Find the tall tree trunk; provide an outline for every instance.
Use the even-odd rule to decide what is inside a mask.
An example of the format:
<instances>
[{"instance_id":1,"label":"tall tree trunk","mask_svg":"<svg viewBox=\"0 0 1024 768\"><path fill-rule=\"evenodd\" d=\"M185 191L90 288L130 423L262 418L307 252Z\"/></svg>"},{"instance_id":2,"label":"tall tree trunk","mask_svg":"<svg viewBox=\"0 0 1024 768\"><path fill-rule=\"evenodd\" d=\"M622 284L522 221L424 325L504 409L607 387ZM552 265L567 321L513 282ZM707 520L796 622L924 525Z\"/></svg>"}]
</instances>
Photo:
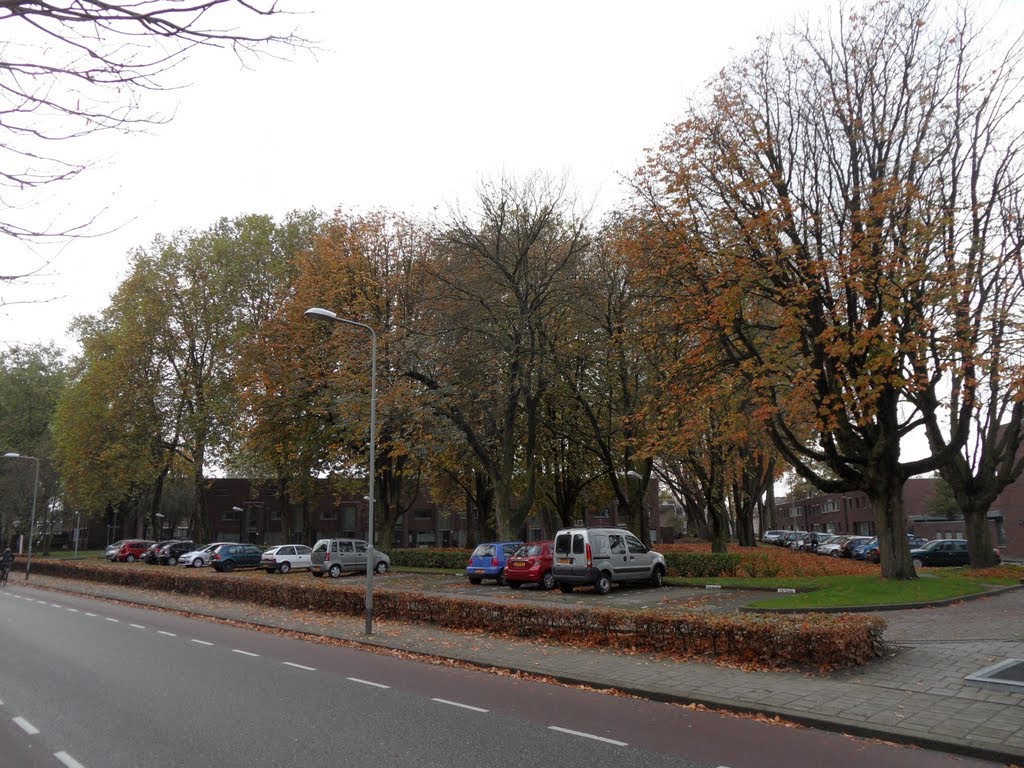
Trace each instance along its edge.
<instances>
[{"instance_id":1,"label":"tall tree trunk","mask_svg":"<svg viewBox=\"0 0 1024 768\"><path fill-rule=\"evenodd\" d=\"M972 503L966 499L962 501L958 499L964 518L965 533L968 543L970 566L977 568L984 568L996 565L996 557L993 547L990 527L987 517L988 504L981 506Z\"/></svg>"}]
</instances>

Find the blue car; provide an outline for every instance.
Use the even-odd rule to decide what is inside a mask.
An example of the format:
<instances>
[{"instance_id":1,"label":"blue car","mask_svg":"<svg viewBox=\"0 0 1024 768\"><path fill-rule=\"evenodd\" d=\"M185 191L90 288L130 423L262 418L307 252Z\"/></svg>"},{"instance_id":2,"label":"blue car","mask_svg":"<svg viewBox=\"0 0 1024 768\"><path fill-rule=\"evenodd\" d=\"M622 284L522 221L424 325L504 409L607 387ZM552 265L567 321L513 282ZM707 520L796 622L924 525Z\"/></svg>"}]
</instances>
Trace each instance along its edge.
<instances>
[{"instance_id":1,"label":"blue car","mask_svg":"<svg viewBox=\"0 0 1024 768\"><path fill-rule=\"evenodd\" d=\"M859 560L865 560L869 551L878 546L878 537L874 537L869 540L862 543L852 549L852 558Z\"/></svg>"},{"instance_id":2,"label":"blue car","mask_svg":"<svg viewBox=\"0 0 1024 768\"><path fill-rule=\"evenodd\" d=\"M508 558L513 555L522 544L522 541L508 541L506 542L496 542L482 543L473 551L466 569L467 576L471 584L478 585L485 579L493 579L501 586L506 586L505 569Z\"/></svg>"}]
</instances>

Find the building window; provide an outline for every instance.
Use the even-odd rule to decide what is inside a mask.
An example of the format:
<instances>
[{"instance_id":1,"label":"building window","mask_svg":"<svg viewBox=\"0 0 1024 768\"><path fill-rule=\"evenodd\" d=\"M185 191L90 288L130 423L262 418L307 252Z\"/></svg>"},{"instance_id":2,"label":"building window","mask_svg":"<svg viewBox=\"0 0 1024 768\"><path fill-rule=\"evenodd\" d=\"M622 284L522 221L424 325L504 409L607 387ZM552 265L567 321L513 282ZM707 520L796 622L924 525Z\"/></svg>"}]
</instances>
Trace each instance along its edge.
<instances>
[{"instance_id":1,"label":"building window","mask_svg":"<svg viewBox=\"0 0 1024 768\"><path fill-rule=\"evenodd\" d=\"M268 513L268 519L271 521L281 521L281 511L278 509L271 509Z\"/></svg>"},{"instance_id":2,"label":"building window","mask_svg":"<svg viewBox=\"0 0 1024 768\"><path fill-rule=\"evenodd\" d=\"M857 535L874 535L874 525L873 521L862 521L854 523L854 533Z\"/></svg>"},{"instance_id":3,"label":"building window","mask_svg":"<svg viewBox=\"0 0 1024 768\"><path fill-rule=\"evenodd\" d=\"M598 518L609 518L610 514L608 508L603 508L597 510L593 515L593 517Z\"/></svg>"},{"instance_id":4,"label":"building window","mask_svg":"<svg viewBox=\"0 0 1024 768\"><path fill-rule=\"evenodd\" d=\"M433 520L434 515L432 510L428 509L421 509L415 511L414 515L416 520Z\"/></svg>"},{"instance_id":5,"label":"building window","mask_svg":"<svg viewBox=\"0 0 1024 768\"><path fill-rule=\"evenodd\" d=\"M823 513L834 513L839 511L839 504L837 500L832 500L825 502L823 509Z\"/></svg>"},{"instance_id":6,"label":"building window","mask_svg":"<svg viewBox=\"0 0 1024 768\"><path fill-rule=\"evenodd\" d=\"M332 507L332 508L321 510L320 520L338 520L338 511Z\"/></svg>"},{"instance_id":7,"label":"building window","mask_svg":"<svg viewBox=\"0 0 1024 768\"><path fill-rule=\"evenodd\" d=\"M240 510L234 508L230 508L224 511L223 510L221 517L222 521L233 521L238 522L241 518L241 514Z\"/></svg>"}]
</instances>

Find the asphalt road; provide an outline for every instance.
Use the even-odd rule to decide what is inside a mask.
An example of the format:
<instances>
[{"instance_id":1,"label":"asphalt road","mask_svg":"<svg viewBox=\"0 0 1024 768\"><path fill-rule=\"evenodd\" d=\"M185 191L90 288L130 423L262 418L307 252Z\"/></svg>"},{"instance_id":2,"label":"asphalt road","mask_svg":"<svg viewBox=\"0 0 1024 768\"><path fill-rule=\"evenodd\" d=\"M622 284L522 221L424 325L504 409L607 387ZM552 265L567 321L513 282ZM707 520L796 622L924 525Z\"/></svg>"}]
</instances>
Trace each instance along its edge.
<instances>
[{"instance_id":1,"label":"asphalt road","mask_svg":"<svg viewBox=\"0 0 1024 768\"><path fill-rule=\"evenodd\" d=\"M318 643L20 585L0 590L0 701L0 766L14 768L37 765L93 768L169 764L234 767L285 766L463 766L472 767L587 765L595 768L715 766L836 766L977 766L989 764L956 757L658 703Z\"/></svg>"}]
</instances>

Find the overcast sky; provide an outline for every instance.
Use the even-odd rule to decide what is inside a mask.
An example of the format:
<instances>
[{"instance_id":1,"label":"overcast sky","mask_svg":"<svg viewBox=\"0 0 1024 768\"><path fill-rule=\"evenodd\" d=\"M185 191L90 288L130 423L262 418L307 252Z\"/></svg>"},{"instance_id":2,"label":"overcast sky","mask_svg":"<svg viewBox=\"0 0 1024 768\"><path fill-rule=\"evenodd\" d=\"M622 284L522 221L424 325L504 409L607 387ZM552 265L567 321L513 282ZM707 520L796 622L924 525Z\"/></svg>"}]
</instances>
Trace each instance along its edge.
<instances>
[{"instance_id":1,"label":"overcast sky","mask_svg":"<svg viewBox=\"0 0 1024 768\"><path fill-rule=\"evenodd\" d=\"M388 208L427 215L460 200L470 203L479 180L538 171L567 176L582 200L595 203L598 212L613 207L622 191L621 183L698 88L733 57L750 49L757 35L783 26L802 11L819 12L821 0L723 0L713 3L636 0L613 2L524 1L516 3L376 0L369 2L282 0L289 7L314 9L292 21L325 49L315 56L300 53L291 61L261 60L246 71L229 52L205 53L173 75L191 86L147 103L174 115L172 120L144 135L109 137L91 150L102 163L76 182L51 191L53 207L76 219L103 211L96 230L119 228L111 234L70 243L57 254L45 276L3 294L6 300L53 300L0 307L0 345L52 340L71 348L66 326L75 314L99 312L126 271L126 253L162 233L207 226L222 216L264 212L279 217L292 209ZM38 257L4 243L4 267ZM1009 0L1020 20L1021 0Z\"/></svg>"}]
</instances>

